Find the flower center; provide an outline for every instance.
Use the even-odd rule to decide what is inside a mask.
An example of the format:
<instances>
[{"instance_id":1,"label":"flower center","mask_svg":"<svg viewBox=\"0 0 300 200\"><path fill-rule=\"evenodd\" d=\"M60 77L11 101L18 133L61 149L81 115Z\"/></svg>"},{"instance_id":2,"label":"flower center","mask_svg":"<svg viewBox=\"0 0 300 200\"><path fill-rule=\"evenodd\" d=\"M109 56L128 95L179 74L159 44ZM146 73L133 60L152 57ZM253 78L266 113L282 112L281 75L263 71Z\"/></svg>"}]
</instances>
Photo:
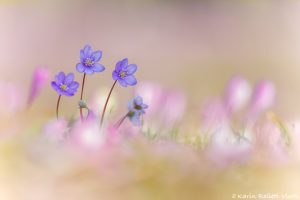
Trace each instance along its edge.
<instances>
[{"instance_id":1,"label":"flower center","mask_svg":"<svg viewBox=\"0 0 300 200\"><path fill-rule=\"evenodd\" d=\"M121 71L119 74L120 77L122 78L126 77L126 72L125 71Z\"/></svg>"},{"instance_id":2,"label":"flower center","mask_svg":"<svg viewBox=\"0 0 300 200\"><path fill-rule=\"evenodd\" d=\"M143 108L139 105L136 105L133 107L137 110L141 110Z\"/></svg>"},{"instance_id":3,"label":"flower center","mask_svg":"<svg viewBox=\"0 0 300 200\"><path fill-rule=\"evenodd\" d=\"M65 91L67 89L67 85L64 85L64 84L60 86L61 89Z\"/></svg>"},{"instance_id":4,"label":"flower center","mask_svg":"<svg viewBox=\"0 0 300 200\"><path fill-rule=\"evenodd\" d=\"M94 62L89 58L87 58L84 63L85 65L89 67L93 66Z\"/></svg>"}]
</instances>

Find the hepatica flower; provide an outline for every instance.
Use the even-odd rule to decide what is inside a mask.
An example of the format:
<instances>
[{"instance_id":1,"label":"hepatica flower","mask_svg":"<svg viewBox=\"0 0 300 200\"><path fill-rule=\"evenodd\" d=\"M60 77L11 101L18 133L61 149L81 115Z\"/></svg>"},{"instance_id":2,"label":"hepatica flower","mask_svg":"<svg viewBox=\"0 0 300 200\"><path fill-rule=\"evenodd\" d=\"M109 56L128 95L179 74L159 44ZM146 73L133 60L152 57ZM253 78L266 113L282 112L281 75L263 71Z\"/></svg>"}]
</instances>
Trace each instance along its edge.
<instances>
[{"instance_id":1,"label":"hepatica flower","mask_svg":"<svg viewBox=\"0 0 300 200\"><path fill-rule=\"evenodd\" d=\"M124 87L131 86L133 86L137 84L137 81L134 75L134 74L137 70L137 65L135 64L128 64L128 59L126 58L118 62L117 63L115 69L112 74L112 77L115 81L112 86L109 93L104 106L101 118L100 125L101 127L103 124L103 122L107 105L110 98L112 92L117 82L119 82L120 85Z\"/></svg>"},{"instance_id":2,"label":"hepatica flower","mask_svg":"<svg viewBox=\"0 0 300 200\"><path fill-rule=\"evenodd\" d=\"M86 45L80 52L80 64L79 62L76 66L77 71L81 73L89 74L93 74L95 72L101 72L105 70L105 67L101 64L98 63L100 60L102 56L102 52L98 50L97 51L93 51L90 45Z\"/></svg>"},{"instance_id":3,"label":"hepatica flower","mask_svg":"<svg viewBox=\"0 0 300 200\"><path fill-rule=\"evenodd\" d=\"M80 73L84 73L83 77L82 84L80 99L81 101L83 98L83 93L85 80L86 74L90 74L90 75L96 72L101 72L105 70L105 67L101 64L98 63L100 60L102 56L102 51L96 50L98 51L93 51L90 45L87 45L83 48L85 49L80 50L80 64L79 62L76 66L77 71ZM83 117L82 108L80 108L80 113L81 121L83 121Z\"/></svg>"},{"instance_id":4,"label":"hepatica flower","mask_svg":"<svg viewBox=\"0 0 300 200\"><path fill-rule=\"evenodd\" d=\"M128 107L129 113L128 111L128 116L130 120L134 125L138 125L138 126L142 124L141 116L144 114L145 114L145 109L149 108L148 107L148 105L144 104L143 101L142 97L138 96L134 98L134 99L129 102Z\"/></svg>"},{"instance_id":5,"label":"hepatica flower","mask_svg":"<svg viewBox=\"0 0 300 200\"><path fill-rule=\"evenodd\" d=\"M64 72L60 72L60 73L56 75L55 80L56 81L52 81L51 84L52 88L58 93L59 97L57 102L56 113L57 119L58 117L58 112L61 96L74 96L74 95L77 91L78 86L79 88L79 83L75 81L74 80L74 74L72 73L70 73L66 75L65 74Z\"/></svg>"},{"instance_id":6,"label":"hepatica flower","mask_svg":"<svg viewBox=\"0 0 300 200\"><path fill-rule=\"evenodd\" d=\"M134 74L137 70L137 66L134 64L129 64L128 66L128 59L126 58L117 63L115 69L112 74L112 76L114 80L119 82L121 86L126 87L129 85L129 86L133 86L137 84L137 81L134 75Z\"/></svg>"},{"instance_id":7,"label":"hepatica flower","mask_svg":"<svg viewBox=\"0 0 300 200\"><path fill-rule=\"evenodd\" d=\"M79 83L75 81L74 80L74 74L72 73L70 73L66 75L65 74L64 72L60 72L60 73L56 75L55 80L56 81L52 81L51 84L52 88L60 95L69 96L74 96L74 95L77 91L78 86L79 88Z\"/></svg>"},{"instance_id":8,"label":"hepatica flower","mask_svg":"<svg viewBox=\"0 0 300 200\"><path fill-rule=\"evenodd\" d=\"M141 118L144 113L145 115L145 109L149 108L148 107L148 105L144 104L143 101L142 97L138 96L137 96L129 102L128 107L128 113L122 118L117 122L115 126L118 128L122 124L124 120L128 117L131 122L135 125L138 126L142 125L142 120Z\"/></svg>"}]
</instances>

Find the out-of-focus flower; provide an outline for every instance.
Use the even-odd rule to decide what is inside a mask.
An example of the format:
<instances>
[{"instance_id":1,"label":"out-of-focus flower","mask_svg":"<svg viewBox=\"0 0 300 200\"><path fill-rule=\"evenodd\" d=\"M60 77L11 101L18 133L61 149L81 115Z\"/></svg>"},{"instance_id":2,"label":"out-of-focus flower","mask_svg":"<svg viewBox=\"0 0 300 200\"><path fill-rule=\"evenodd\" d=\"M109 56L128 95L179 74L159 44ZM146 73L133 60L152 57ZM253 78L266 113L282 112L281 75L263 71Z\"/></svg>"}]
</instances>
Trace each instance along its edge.
<instances>
[{"instance_id":1,"label":"out-of-focus flower","mask_svg":"<svg viewBox=\"0 0 300 200\"><path fill-rule=\"evenodd\" d=\"M163 128L168 132L175 127L173 126L180 121L184 115L186 108L187 100L185 95L181 90L171 89L165 88L156 83L150 82L143 82L137 87L136 94L142 96L145 101L149 105L149 109L147 111L147 116L145 116L145 128L149 130L150 126L152 131Z\"/></svg>"},{"instance_id":2,"label":"out-of-focus flower","mask_svg":"<svg viewBox=\"0 0 300 200\"><path fill-rule=\"evenodd\" d=\"M137 83L137 81L134 75L134 74L137 70L137 66L134 64L128 64L128 59L126 58L118 62L117 63L115 69L112 74L112 76L114 80L119 82L121 86L126 87L129 85L130 86L136 85Z\"/></svg>"},{"instance_id":3,"label":"out-of-focus flower","mask_svg":"<svg viewBox=\"0 0 300 200\"><path fill-rule=\"evenodd\" d=\"M274 103L275 99L276 91L275 87L272 82L264 80L258 83L255 88L254 91L250 104L249 112L248 116L250 119L257 116L258 115L262 112L271 107Z\"/></svg>"},{"instance_id":4,"label":"out-of-focus flower","mask_svg":"<svg viewBox=\"0 0 300 200\"><path fill-rule=\"evenodd\" d=\"M258 153L259 154L259 158L264 162L272 164L276 164L287 161L288 157L288 153L286 147L285 141L280 128L273 123L269 122L263 122L256 124L253 128L252 135L253 133L253 138L252 140L255 147L255 149Z\"/></svg>"},{"instance_id":5,"label":"out-of-focus flower","mask_svg":"<svg viewBox=\"0 0 300 200\"><path fill-rule=\"evenodd\" d=\"M59 72L61 73L57 74L55 78L56 80L51 82L51 85L53 88L59 95L72 96L77 92L77 88L79 87L79 83L75 81L74 80L74 74L72 73L70 73L66 75L65 74L64 72Z\"/></svg>"},{"instance_id":6,"label":"out-of-focus flower","mask_svg":"<svg viewBox=\"0 0 300 200\"><path fill-rule=\"evenodd\" d=\"M102 56L102 52L98 50L99 51L93 51L90 45L86 45L80 52L80 64L79 62L76 66L77 71L81 73L92 74L95 72L101 72L105 70L105 67L101 64L98 63L100 60Z\"/></svg>"},{"instance_id":7,"label":"out-of-focus flower","mask_svg":"<svg viewBox=\"0 0 300 200\"><path fill-rule=\"evenodd\" d=\"M226 112L224 108L223 103L221 100L217 99L212 99L207 102L204 105L201 109L200 115L201 117L201 121L202 129L205 131L203 132L212 131L220 127L227 119Z\"/></svg>"},{"instance_id":8,"label":"out-of-focus flower","mask_svg":"<svg viewBox=\"0 0 300 200\"><path fill-rule=\"evenodd\" d=\"M66 135L68 131L68 122L65 120L53 120L51 121L50 121L46 124L45 125L42 131L42 134L49 140L53 142L61 142L65 140L66 139Z\"/></svg>"},{"instance_id":9,"label":"out-of-focus flower","mask_svg":"<svg viewBox=\"0 0 300 200\"><path fill-rule=\"evenodd\" d=\"M136 90L136 94L137 94L143 97L143 100L149 104L147 105L150 105L149 109L147 111L147 116L156 115L156 112L160 110L163 106L162 105L164 101L163 95L164 91L164 90L159 84L150 82L140 82Z\"/></svg>"},{"instance_id":10,"label":"out-of-focus flower","mask_svg":"<svg viewBox=\"0 0 300 200\"><path fill-rule=\"evenodd\" d=\"M38 96L41 90L46 84L49 80L50 74L49 70L45 68L37 67L39 68L36 68L33 74L30 90L27 102L28 106L30 106L33 102L37 96Z\"/></svg>"},{"instance_id":11,"label":"out-of-focus flower","mask_svg":"<svg viewBox=\"0 0 300 200\"><path fill-rule=\"evenodd\" d=\"M164 121L168 124L172 124L179 121L182 117L184 114L186 107L186 96L182 92L175 90L166 90L163 95L162 100L163 98L163 103L161 106L161 113Z\"/></svg>"},{"instance_id":12,"label":"out-of-focus flower","mask_svg":"<svg viewBox=\"0 0 300 200\"><path fill-rule=\"evenodd\" d=\"M11 116L24 109L25 102L24 101L24 96L23 89L19 86L13 83L5 82L0 82L0 118L3 117Z\"/></svg>"},{"instance_id":13,"label":"out-of-focus flower","mask_svg":"<svg viewBox=\"0 0 300 200\"><path fill-rule=\"evenodd\" d=\"M82 122L77 122L74 126L70 134L70 141L72 145L76 148L80 148L85 150L92 151L99 150L104 142L105 136L103 132L99 130L99 125L93 121L89 120Z\"/></svg>"},{"instance_id":14,"label":"out-of-focus flower","mask_svg":"<svg viewBox=\"0 0 300 200\"><path fill-rule=\"evenodd\" d=\"M148 107L148 105L144 104L143 101L142 97L138 96L129 102L128 107L129 113L128 111L128 116L130 120L133 124L138 126L142 124L141 116L144 114L145 114L145 109L149 108Z\"/></svg>"},{"instance_id":15,"label":"out-of-focus flower","mask_svg":"<svg viewBox=\"0 0 300 200\"><path fill-rule=\"evenodd\" d=\"M247 80L240 76L234 76L228 83L225 90L224 99L224 105L228 115L232 114L231 113L236 111L245 106L249 99L251 94L251 88Z\"/></svg>"},{"instance_id":16,"label":"out-of-focus flower","mask_svg":"<svg viewBox=\"0 0 300 200\"><path fill-rule=\"evenodd\" d=\"M223 126L223 127L214 133L211 138L211 141L206 151L206 154L207 158L216 164L220 167L227 167L231 165L244 163L245 162L249 159L251 154L253 150L253 147L250 142L242 138L236 137L231 131L230 127Z\"/></svg>"},{"instance_id":17,"label":"out-of-focus flower","mask_svg":"<svg viewBox=\"0 0 300 200\"><path fill-rule=\"evenodd\" d=\"M294 156L299 162L300 160L300 120L298 119L296 120L292 123L291 124L290 130L291 130L293 134L291 134L291 140L292 138L291 147L292 151L290 152L294 153L291 155Z\"/></svg>"}]
</instances>

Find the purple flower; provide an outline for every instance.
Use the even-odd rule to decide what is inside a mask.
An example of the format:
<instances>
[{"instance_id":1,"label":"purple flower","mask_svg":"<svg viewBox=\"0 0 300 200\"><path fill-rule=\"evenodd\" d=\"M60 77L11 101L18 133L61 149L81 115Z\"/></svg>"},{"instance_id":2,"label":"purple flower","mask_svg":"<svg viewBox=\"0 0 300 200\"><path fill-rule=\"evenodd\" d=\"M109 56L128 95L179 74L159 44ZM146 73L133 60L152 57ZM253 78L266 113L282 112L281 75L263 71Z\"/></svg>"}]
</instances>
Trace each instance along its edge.
<instances>
[{"instance_id":1,"label":"purple flower","mask_svg":"<svg viewBox=\"0 0 300 200\"><path fill-rule=\"evenodd\" d=\"M80 52L80 64L79 62L76 66L77 71L81 73L92 74L95 72L101 72L105 70L105 67L101 64L98 63L100 60L102 56L102 51L93 51L90 45L86 45Z\"/></svg>"},{"instance_id":2,"label":"purple flower","mask_svg":"<svg viewBox=\"0 0 300 200\"><path fill-rule=\"evenodd\" d=\"M134 74L137 70L137 66L134 64L128 64L128 59L126 58L117 63L115 69L112 74L113 79L119 82L121 86L126 87L129 85L130 86L136 85L137 83L137 81L135 77L134 78Z\"/></svg>"},{"instance_id":3,"label":"purple flower","mask_svg":"<svg viewBox=\"0 0 300 200\"><path fill-rule=\"evenodd\" d=\"M60 72L60 73L56 75L55 79L56 80L51 82L51 85L53 88L59 95L72 96L77 92L77 88L79 87L79 83L75 81L74 80L74 74L72 73L70 73L66 75L65 74L64 72Z\"/></svg>"},{"instance_id":4,"label":"purple flower","mask_svg":"<svg viewBox=\"0 0 300 200\"><path fill-rule=\"evenodd\" d=\"M138 96L129 102L128 107L129 113L128 111L128 116L131 122L135 125L140 125L142 124L141 117L144 113L145 115L145 109L149 108L148 107L148 105L144 104L143 101L142 97Z\"/></svg>"}]
</instances>

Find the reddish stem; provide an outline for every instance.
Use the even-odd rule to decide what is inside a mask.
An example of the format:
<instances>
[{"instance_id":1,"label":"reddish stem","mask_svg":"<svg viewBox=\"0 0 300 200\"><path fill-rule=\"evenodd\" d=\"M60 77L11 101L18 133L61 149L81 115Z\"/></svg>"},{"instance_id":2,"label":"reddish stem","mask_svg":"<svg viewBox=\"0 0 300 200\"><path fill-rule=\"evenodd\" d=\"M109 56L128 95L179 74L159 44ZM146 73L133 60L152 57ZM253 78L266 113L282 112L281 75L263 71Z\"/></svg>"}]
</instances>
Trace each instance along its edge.
<instances>
[{"instance_id":1,"label":"reddish stem","mask_svg":"<svg viewBox=\"0 0 300 200\"><path fill-rule=\"evenodd\" d=\"M59 95L56 108L56 115L58 121L58 113L59 107L61 96L62 95Z\"/></svg>"},{"instance_id":2,"label":"reddish stem","mask_svg":"<svg viewBox=\"0 0 300 200\"><path fill-rule=\"evenodd\" d=\"M84 73L82 83L81 93L80 100L84 99L83 98L83 93L85 82L86 73ZM83 112L81 106L80 109L80 117L82 122L84 118L83 117Z\"/></svg>"},{"instance_id":3,"label":"reddish stem","mask_svg":"<svg viewBox=\"0 0 300 200\"><path fill-rule=\"evenodd\" d=\"M100 127L102 127L103 123L106 110L108 102L110 98L112 92L117 82L117 79L113 84L111 88L105 103L102 114L100 123Z\"/></svg>"},{"instance_id":4,"label":"reddish stem","mask_svg":"<svg viewBox=\"0 0 300 200\"><path fill-rule=\"evenodd\" d=\"M129 113L128 113L120 119L114 126L118 129L124 121L128 116Z\"/></svg>"}]
</instances>

